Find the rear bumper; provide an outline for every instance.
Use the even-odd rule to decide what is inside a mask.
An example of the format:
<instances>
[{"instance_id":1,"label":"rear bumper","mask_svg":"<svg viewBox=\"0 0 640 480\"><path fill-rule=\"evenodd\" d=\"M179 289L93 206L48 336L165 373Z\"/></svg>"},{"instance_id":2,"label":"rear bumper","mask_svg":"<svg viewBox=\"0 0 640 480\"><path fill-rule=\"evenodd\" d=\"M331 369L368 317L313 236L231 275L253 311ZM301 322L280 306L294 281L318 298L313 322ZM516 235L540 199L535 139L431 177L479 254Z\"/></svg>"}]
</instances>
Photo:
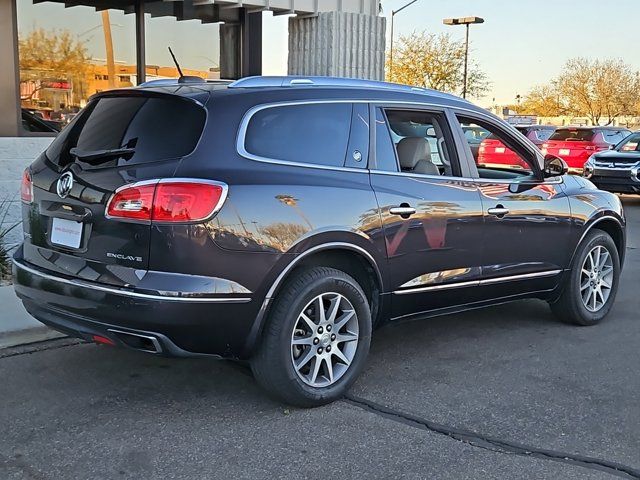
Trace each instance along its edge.
<instances>
[{"instance_id":1,"label":"rear bumper","mask_svg":"<svg viewBox=\"0 0 640 480\"><path fill-rule=\"evenodd\" d=\"M114 344L165 355L176 356L213 355L228 358L238 358L243 354L249 334L259 307L250 296L182 297L160 295L121 288L59 276L33 266L20 257L20 249L14 257L13 275L15 291L29 313L43 323L63 332L89 340L95 335L109 339Z\"/></svg>"}]
</instances>

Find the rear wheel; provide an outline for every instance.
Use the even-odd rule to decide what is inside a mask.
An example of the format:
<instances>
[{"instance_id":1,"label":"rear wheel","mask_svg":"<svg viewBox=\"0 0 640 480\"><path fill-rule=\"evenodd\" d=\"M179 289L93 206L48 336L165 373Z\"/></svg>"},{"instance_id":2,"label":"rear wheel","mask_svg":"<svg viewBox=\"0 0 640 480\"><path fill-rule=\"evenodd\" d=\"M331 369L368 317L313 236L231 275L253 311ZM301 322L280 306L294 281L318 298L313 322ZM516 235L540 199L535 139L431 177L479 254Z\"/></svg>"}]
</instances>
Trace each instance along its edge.
<instances>
[{"instance_id":1,"label":"rear wheel","mask_svg":"<svg viewBox=\"0 0 640 480\"><path fill-rule=\"evenodd\" d=\"M362 370L369 348L371 332L371 316L368 301L361 287L351 276L339 270L326 267L311 267L297 272L284 286L276 298L268 320L260 347L252 359L251 366L257 381L272 394L291 404L306 407L321 405L338 399L344 394Z\"/></svg>"},{"instance_id":2,"label":"rear wheel","mask_svg":"<svg viewBox=\"0 0 640 480\"><path fill-rule=\"evenodd\" d=\"M617 292L620 270L619 255L615 244L610 236L606 232L598 230L593 230L588 234L579 247L575 257L573 267L566 277L562 293L558 301L552 304L553 312L562 320L574 324L587 326L597 324L607 315L611 308Z\"/></svg>"}]
</instances>

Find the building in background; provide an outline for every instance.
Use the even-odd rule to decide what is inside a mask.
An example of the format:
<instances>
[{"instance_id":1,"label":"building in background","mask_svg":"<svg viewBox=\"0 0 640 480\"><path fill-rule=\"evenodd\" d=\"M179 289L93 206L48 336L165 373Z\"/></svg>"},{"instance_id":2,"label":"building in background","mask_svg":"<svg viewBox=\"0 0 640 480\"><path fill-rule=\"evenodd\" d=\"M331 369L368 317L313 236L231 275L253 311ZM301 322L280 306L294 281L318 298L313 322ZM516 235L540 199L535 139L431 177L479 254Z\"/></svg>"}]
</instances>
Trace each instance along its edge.
<instances>
[{"instance_id":1,"label":"building in background","mask_svg":"<svg viewBox=\"0 0 640 480\"><path fill-rule=\"evenodd\" d=\"M174 77L179 75L167 48L171 46L184 73L211 79L233 79L262 73L263 18L266 11L276 15L289 15L288 70L289 74L345 76L360 78L382 79L384 74L385 19L379 15L379 0L28 0L0 0L0 91L0 137L19 137L25 135L20 122L21 108L26 108L44 118L56 120L71 116L86 104L87 99L96 92L135 85L151 79Z\"/></svg>"}]
</instances>

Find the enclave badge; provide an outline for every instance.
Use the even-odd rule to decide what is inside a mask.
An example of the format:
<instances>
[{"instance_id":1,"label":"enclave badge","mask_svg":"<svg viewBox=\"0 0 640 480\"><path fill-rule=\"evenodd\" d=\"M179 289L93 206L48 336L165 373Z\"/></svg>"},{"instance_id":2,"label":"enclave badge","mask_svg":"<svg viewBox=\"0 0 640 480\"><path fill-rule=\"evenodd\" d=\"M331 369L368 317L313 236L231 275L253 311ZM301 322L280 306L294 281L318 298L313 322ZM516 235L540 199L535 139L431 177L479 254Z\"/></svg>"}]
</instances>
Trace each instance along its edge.
<instances>
[{"instance_id":1,"label":"enclave badge","mask_svg":"<svg viewBox=\"0 0 640 480\"><path fill-rule=\"evenodd\" d=\"M57 193L60 198L66 198L70 192L73 186L74 180L73 174L70 172L66 172L62 174L58 180L56 188Z\"/></svg>"}]
</instances>

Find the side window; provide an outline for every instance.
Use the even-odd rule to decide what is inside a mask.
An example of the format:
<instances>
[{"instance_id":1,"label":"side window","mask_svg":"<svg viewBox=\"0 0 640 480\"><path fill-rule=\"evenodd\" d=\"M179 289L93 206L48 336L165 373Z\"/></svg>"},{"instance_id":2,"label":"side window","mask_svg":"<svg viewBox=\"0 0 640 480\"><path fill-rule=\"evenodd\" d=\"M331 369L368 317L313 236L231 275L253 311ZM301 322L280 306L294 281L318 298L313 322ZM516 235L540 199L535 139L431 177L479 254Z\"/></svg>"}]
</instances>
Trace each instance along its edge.
<instances>
[{"instance_id":1,"label":"side window","mask_svg":"<svg viewBox=\"0 0 640 480\"><path fill-rule=\"evenodd\" d=\"M531 164L532 159L526 154L526 150L518 148L518 144L504 132L490 124L473 119L458 116L463 131L477 167L478 173L481 178L496 179L512 179L516 180L529 179L535 176L534 170ZM467 135L467 131L484 131L488 133L478 142Z\"/></svg>"},{"instance_id":2,"label":"side window","mask_svg":"<svg viewBox=\"0 0 640 480\"><path fill-rule=\"evenodd\" d=\"M384 112L379 106L376 110L376 169L379 170L398 172L398 167L395 149L391 139L390 133L386 117Z\"/></svg>"},{"instance_id":3,"label":"side window","mask_svg":"<svg viewBox=\"0 0 640 480\"><path fill-rule=\"evenodd\" d=\"M446 121L443 115L436 113L413 110L401 110L389 109L385 111L401 172L429 175L442 175L453 176L459 174L457 158L452 156L456 150L447 148L447 138L448 134L445 130Z\"/></svg>"},{"instance_id":4,"label":"side window","mask_svg":"<svg viewBox=\"0 0 640 480\"><path fill-rule=\"evenodd\" d=\"M317 104L289 105L266 108L255 113L250 119L245 136L245 150L250 154L271 159L338 167L343 167L349 138L352 113L352 105L348 103L319 103Z\"/></svg>"},{"instance_id":5,"label":"side window","mask_svg":"<svg viewBox=\"0 0 640 480\"><path fill-rule=\"evenodd\" d=\"M549 139L554 132L554 130L550 129L541 129L536 131L536 136L539 141L545 141Z\"/></svg>"}]
</instances>

